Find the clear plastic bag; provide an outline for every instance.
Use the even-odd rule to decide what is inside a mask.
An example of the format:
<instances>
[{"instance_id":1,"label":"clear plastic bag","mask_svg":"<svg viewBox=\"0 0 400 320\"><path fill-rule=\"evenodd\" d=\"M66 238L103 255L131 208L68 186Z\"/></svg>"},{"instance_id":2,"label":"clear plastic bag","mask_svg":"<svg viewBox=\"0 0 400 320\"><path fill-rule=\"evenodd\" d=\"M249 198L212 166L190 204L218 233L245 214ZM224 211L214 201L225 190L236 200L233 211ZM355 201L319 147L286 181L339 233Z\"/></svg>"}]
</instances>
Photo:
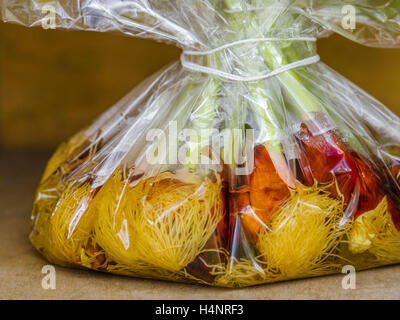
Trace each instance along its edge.
<instances>
[{"instance_id":1,"label":"clear plastic bag","mask_svg":"<svg viewBox=\"0 0 400 320\"><path fill-rule=\"evenodd\" d=\"M337 1L187 1L112 0L68 1L4 1L2 10L2 19L30 26L43 24L43 8L55 8L57 27L102 31L119 31L128 35L149 37L159 40L173 42L184 49L180 61L168 66L144 82L87 128L60 146L49 162L38 189L32 215L33 227L29 240L50 262L119 274L208 284L218 286L244 286L340 272L343 264L362 269L400 262L400 143L398 135L400 119L373 98L319 61L315 45L316 38L326 35L339 18ZM395 1L385 1L385 8L378 6L358 11L366 15L353 40L383 46L399 46L397 24L400 9ZM374 20L381 9L392 14L388 22ZM361 7L373 1L356 1Z\"/></svg>"}]
</instances>

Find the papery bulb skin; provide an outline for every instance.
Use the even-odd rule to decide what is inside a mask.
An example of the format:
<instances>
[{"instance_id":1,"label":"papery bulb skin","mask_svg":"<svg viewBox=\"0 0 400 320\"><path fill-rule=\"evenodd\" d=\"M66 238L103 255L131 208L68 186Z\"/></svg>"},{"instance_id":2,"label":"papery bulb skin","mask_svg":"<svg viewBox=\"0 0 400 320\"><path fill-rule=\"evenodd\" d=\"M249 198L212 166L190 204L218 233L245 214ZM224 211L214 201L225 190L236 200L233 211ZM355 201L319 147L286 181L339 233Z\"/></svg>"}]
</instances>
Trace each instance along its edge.
<instances>
[{"instance_id":1,"label":"papery bulb skin","mask_svg":"<svg viewBox=\"0 0 400 320\"><path fill-rule=\"evenodd\" d=\"M298 140L301 151L300 160L306 185L311 185L316 181L322 185L331 185L330 191L333 196L338 198L343 196L349 215L355 219L364 213L375 209L387 193L393 193L388 189L385 177L380 173L375 165L365 157L349 148L342 140L335 129L327 130L320 130L323 132L313 134L309 128L313 125L302 123L298 135ZM393 200L389 199L389 203L393 203L391 212L393 216L393 220L397 221L400 214Z\"/></svg>"},{"instance_id":2,"label":"papery bulb skin","mask_svg":"<svg viewBox=\"0 0 400 320\"><path fill-rule=\"evenodd\" d=\"M400 185L400 162L395 162L393 165L392 163L391 172L393 176L396 180L399 185Z\"/></svg>"},{"instance_id":3,"label":"papery bulb skin","mask_svg":"<svg viewBox=\"0 0 400 320\"><path fill-rule=\"evenodd\" d=\"M288 187L279 175L266 149L263 145L257 145L254 150L254 169L249 179L250 201L251 206L257 216L265 223L271 216L290 195L290 192Z\"/></svg>"},{"instance_id":4,"label":"papery bulb skin","mask_svg":"<svg viewBox=\"0 0 400 320\"><path fill-rule=\"evenodd\" d=\"M284 201L288 199L290 195L290 191L288 187L278 174L266 148L262 145L257 145L254 149L254 168L252 172L249 176L240 178L241 182L236 190L230 188L230 212L235 215L240 213L242 225L256 243L258 233L263 226L276 211ZM232 225L230 230L234 230ZM234 218L230 221L236 221Z\"/></svg>"}]
</instances>

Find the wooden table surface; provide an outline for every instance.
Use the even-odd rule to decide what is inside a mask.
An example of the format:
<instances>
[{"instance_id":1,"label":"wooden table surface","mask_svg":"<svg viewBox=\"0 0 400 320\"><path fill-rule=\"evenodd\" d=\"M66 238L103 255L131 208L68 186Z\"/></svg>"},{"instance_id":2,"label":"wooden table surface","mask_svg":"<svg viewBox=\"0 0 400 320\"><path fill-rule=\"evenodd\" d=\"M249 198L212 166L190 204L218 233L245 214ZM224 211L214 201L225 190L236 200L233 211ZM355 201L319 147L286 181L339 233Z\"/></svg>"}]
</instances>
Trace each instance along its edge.
<instances>
[{"instance_id":1,"label":"wooden table surface","mask_svg":"<svg viewBox=\"0 0 400 320\"><path fill-rule=\"evenodd\" d=\"M241 289L225 289L160 281L139 279L103 274L91 271L68 269L56 266L56 290L46 290L42 288L41 283L44 276L41 269L48 264L34 249L28 241L28 235L30 231L29 218L35 189L49 154L34 152L2 152L0 156L0 201L1 205L0 218L0 299L400 299L400 266L385 267L357 273L355 290L344 290L341 285L344 274L292 281Z\"/></svg>"}]
</instances>

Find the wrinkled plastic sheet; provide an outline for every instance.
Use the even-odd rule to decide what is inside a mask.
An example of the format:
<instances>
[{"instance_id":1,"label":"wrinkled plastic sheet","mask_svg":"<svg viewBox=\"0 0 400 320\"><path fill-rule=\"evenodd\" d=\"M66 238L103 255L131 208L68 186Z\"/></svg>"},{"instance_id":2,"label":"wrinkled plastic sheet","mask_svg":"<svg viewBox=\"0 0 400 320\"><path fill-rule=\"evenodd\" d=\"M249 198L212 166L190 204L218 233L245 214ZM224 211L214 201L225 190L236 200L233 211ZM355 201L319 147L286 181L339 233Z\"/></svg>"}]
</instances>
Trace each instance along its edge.
<instances>
[{"instance_id":1,"label":"wrinkled plastic sheet","mask_svg":"<svg viewBox=\"0 0 400 320\"><path fill-rule=\"evenodd\" d=\"M244 286L340 272L345 264L362 269L400 262L400 120L382 104L318 60L315 42L316 38L337 32L363 44L387 47L399 46L399 7L396 1L155 1L92 0L88 1L6 1L2 5L2 20L30 26L50 26L71 29L113 32L175 43L183 49L182 60L166 67L145 81L88 127L60 145L48 164L37 192L33 208L31 242L51 262L120 274L222 286ZM345 3L352 4L359 20L356 29L351 31L341 28Z\"/></svg>"}]
</instances>

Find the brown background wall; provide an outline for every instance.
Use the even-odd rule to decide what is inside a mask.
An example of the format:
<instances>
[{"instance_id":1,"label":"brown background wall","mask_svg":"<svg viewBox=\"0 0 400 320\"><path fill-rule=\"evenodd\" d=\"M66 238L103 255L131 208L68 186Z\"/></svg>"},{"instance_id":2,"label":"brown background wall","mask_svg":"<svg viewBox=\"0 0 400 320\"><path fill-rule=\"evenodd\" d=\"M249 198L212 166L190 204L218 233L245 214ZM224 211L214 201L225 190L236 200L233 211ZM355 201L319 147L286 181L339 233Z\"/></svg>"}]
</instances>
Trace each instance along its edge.
<instances>
[{"instance_id":1,"label":"brown background wall","mask_svg":"<svg viewBox=\"0 0 400 320\"><path fill-rule=\"evenodd\" d=\"M122 36L84 32L48 31L37 28L29 29L14 25L0 24L0 147L8 149L46 149L53 148L61 141L91 122L99 114L117 101L143 79L178 57L180 51L173 47L147 40L126 38ZM339 37L336 36L319 41L319 52L323 61L375 96L400 115L400 50L366 48Z\"/></svg>"}]
</instances>

